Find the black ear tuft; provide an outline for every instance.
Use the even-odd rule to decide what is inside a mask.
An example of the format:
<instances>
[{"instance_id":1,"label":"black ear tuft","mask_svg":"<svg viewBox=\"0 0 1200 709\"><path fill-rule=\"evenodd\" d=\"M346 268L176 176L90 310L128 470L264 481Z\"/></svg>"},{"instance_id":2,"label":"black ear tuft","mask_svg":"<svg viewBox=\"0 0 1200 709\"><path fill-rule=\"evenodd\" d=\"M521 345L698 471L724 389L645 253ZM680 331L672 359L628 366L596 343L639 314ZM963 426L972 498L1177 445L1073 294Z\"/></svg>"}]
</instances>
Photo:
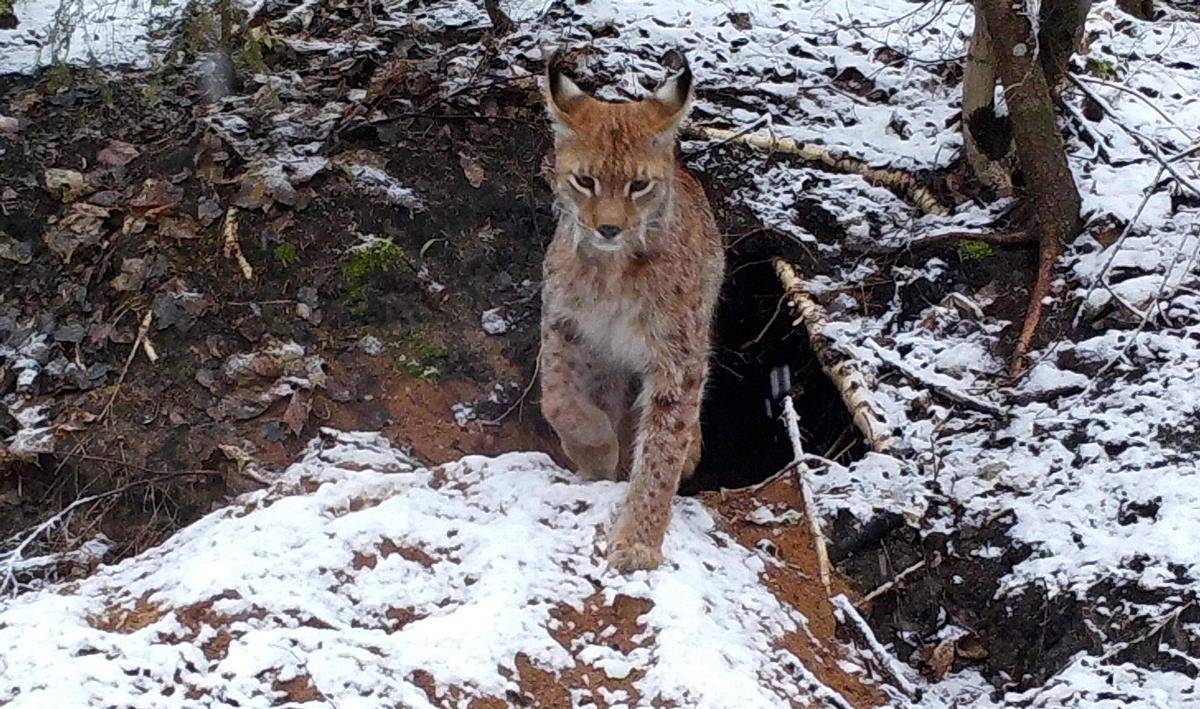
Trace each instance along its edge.
<instances>
[{"instance_id":1,"label":"black ear tuft","mask_svg":"<svg viewBox=\"0 0 1200 709\"><path fill-rule=\"evenodd\" d=\"M662 64L673 71L655 92L654 97L667 109L672 127L678 123L686 112L691 99L693 87L693 76L689 66L681 51L673 48L662 57Z\"/></svg>"},{"instance_id":2,"label":"black ear tuft","mask_svg":"<svg viewBox=\"0 0 1200 709\"><path fill-rule=\"evenodd\" d=\"M583 93L577 85L562 71L559 52L555 50L546 51L545 70L545 85L544 90L547 107L555 129L561 132L571 129L570 113L578 104L578 100L583 97Z\"/></svg>"}]
</instances>

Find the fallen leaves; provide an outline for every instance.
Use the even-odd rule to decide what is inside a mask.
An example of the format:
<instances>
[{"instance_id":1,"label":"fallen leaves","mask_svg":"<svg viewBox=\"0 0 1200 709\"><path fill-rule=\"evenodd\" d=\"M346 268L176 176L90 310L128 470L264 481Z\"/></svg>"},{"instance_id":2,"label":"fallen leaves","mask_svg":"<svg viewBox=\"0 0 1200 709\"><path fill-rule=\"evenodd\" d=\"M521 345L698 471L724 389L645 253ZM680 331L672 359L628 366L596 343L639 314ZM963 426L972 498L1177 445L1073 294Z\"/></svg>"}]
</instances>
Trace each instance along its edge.
<instances>
[{"instance_id":1,"label":"fallen leaves","mask_svg":"<svg viewBox=\"0 0 1200 709\"><path fill-rule=\"evenodd\" d=\"M486 179L486 173L479 158L464 152L460 152L458 157L460 166L466 179L472 188L478 189Z\"/></svg>"},{"instance_id":2,"label":"fallen leaves","mask_svg":"<svg viewBox=\"0 0 1200 709\"><path fill-rule=\"evenodd\" d=\"M320 356L306 355L303 347L293 342L284 343L274 342L260 351L230 355L219 370L201 369L196 373L196 381L218 397L218 401L206 410L214 420L247 420L263 414L274 402L291 397L283 419L292 432L298 432L307 420L311 407L311 391L325 386L324 360Z\"/></svg>"},{"instance_id":3,"label":"fallen leaves","mask_svg":"<svg viewBox=\"0 0 1200 709\"><path fill-rule=\"evenodd\" d=\"M177 205L183 198L183 189L166 180L154 179L148 179L143 183L142 190L129 202L130 206L139 209L157 209Z\"/></svg>"},{"instance_id":4,"label":"fallen leaves","mask_svg":"<svg viewBox=\"0 0 1200 709\"><path fill-rule=\"evenodd\" d=\"M32 260L32 246L27 242L17 240L0 230L0 259L12 261L22 265L28 265Z\"/></svg>"},{"instance_id":5,"label":"fallen leaves","mask_svg":"<svg viewBox=\"0 0 1200 709\"><path fill-rule=\"evenodd\" d=\"M43 234L43 239L49 248L53 251L66 263L70 263L74 254L79 248L98 244L102 237L103 226L110 213L108 209L87 203L75 203L70 206L66 215L58 219L55 223L48 225Z\"/></svg>"}]
</instances>

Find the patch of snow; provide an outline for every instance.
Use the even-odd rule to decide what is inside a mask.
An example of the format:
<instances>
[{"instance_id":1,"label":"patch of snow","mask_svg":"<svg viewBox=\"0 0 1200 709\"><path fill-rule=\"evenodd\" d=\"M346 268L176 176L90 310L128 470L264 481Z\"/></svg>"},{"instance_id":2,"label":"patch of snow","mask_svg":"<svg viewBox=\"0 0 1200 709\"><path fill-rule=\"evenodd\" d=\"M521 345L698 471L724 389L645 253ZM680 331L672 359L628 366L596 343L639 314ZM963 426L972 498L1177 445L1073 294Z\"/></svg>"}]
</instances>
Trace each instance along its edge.
<instances>
[{"instance_id":1,"label":"patch of snow","mask_svg":"<svg viewBox=\"0 0 1200 709\"><path fill-rule=\"evenodd\" d=\"M634 684L643 699L700 707L774 707L813 699L792 677L801 660L777 646L780 637L807 622L762 585L763 561L719 532L711 515L694 499L678 499L663 551L668 561L661 569L620 578L605 568L603 532L625 492L624 483L580 483L541 454L509 454L496 458L470 457L437 469L425 468L376 435L327 432L279 480L182 530L162 545L65 588L52 588L0 602L0 701L10 707L114 705L147 707L161 702L164 690L194 689L216 702L263 705L276 695L273 683L303 676L331 703L340 706L430 706L413 673L426 672L440 692L454 687L468 697L501 697L515 688L516 655L551 673L591 659L599 672L614 676L644 673ZM650 601L640 650L618 658L598 646L576 658L550 634L553 610L565 606L580 609L597 594L608 603L619 594ZM223 651L204 653L202 648L220 638Z\"/></svg>"},{"instance_id":2,"label":"patch of snow","mask_svg":"<svg viewBox=\"0 0 1200 709\"><path fill-rule=\"evenodd\" d=\"M495 308L483 311L481 315L481 327L488 335L502 335L508 332L511 328L511 323L504 315L501 308Z\"/></svg>"},{"instance_id":3,"label":"patch of snow","mask_svg":"<svg viewBox=\"0 0 1200 709\"><path fill-rule=\"evenodd\" d=\"M460 402L454 404L451 409L456 424L462 428L466 428L470 422L475 420L477 416L474 406L466 402Z\"/></svg>"}]
</instances>

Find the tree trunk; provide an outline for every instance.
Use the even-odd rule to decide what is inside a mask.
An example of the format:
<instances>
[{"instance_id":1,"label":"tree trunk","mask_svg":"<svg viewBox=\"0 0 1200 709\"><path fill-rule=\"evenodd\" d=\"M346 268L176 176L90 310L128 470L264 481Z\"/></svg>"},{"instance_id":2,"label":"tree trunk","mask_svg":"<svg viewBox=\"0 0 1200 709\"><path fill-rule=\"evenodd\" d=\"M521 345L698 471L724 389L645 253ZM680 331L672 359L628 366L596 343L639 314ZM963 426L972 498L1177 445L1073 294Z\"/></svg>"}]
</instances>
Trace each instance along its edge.
<instances>
[{"instance_id":1,"label":"tree trunk","mask_svg":"<svg viewBox=\"0 0 1200 709\"><path fill-rule=\"evenodd\" d=\"M1152 19L1154 14L1153 0L1117 0L1117 4L1120 9L1132 16L1142 20L1148 20Z\"/></svg>"},{"instance_id":2,"label":"tree trunk","mask_svg":"<svg viewBox=\"0 0 1200 709\"><path fill-rule=\"evenodd\" d=\"M1038 56L1047 85L1056 96L1066 84L1066 74L1069 69L1069 63L1081 36L1086 18L1092 4L1091 0L1042 0L1039 14L1038 33Z\"/></svg>"},{"instance_id":3,"label":"tree trunk","mask_svg":"<svg viewBox=\"0 0 1200 709\"><path fill-rule=\"evenodd\" d=\"M1007 124L996 116L994 97L996 82L996 64L985 18L977 0L975 6L975 23L964 71L961 123L963 134L965 155L978 181L1003 196L1009 196L1012 190L1011 175L1006 158L1011 153L1011 132Z\"/></svg>"},{"instance_id":4,"label":"tree trunk","mask_svg":"<svg viewBox=\"0 0 1200 709\"><path fill-rule=\"evenodd\" d=\"M515 24L504 12L499 5L499 0L484 0L485 10L491 22L494 36L501 37L510 34L515 28Z\"/></svg>"},{"instance_id":5,"label":"tree trunk","mask_svg":"<svg viewBox=\"0 0 1200 709\"><path fill-rule=\"evenodd\" d=\"M980 0L990 36L1012 123L1017 156L1024 179L1026 194L1039 231L1040 259L1037 279L1032 289L1024 323L1012 361L1013 374L1022 372L1024 356L1030 347L1039 322L1057 261L1066 243L1077 235L1081 226L1080 212L1081 200L1067 163L1064 143L1058 129L1053 98L1036 51L1037 45L1028 15L1013 9L1028 8L1025 0ZM1044 0L1043 5L1053 4L1058 0ZM1064 63L1054 60L1059 67Z\"/></svg>"}]
</instances>

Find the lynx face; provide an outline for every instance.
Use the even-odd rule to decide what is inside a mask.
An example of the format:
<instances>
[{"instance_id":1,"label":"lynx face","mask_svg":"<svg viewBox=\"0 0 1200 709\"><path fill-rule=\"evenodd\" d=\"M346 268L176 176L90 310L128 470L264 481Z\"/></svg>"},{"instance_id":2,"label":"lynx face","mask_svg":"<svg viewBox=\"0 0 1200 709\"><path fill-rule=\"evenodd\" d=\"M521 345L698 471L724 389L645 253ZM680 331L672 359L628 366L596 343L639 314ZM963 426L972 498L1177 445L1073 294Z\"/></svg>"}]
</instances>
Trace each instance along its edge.
<instances>
[{"instance_id":1,"label":"lynx face","mask_svg":"<svg viewBox=\"0 0 1200 709\"><path fill-rule=\"evenodd\" d=\"M603 102L584 93L571 79L560 73L552 57L547 63L546 98L555 133L556 204L563 217L574 227L575 245L607 253L649 248L653 233L667 227L673 213L675 168L674 145L676 127L687 112L692 84L691 72L686 68L668 80L649 99L627 103Z\"/></svg>"}]
</instances>

